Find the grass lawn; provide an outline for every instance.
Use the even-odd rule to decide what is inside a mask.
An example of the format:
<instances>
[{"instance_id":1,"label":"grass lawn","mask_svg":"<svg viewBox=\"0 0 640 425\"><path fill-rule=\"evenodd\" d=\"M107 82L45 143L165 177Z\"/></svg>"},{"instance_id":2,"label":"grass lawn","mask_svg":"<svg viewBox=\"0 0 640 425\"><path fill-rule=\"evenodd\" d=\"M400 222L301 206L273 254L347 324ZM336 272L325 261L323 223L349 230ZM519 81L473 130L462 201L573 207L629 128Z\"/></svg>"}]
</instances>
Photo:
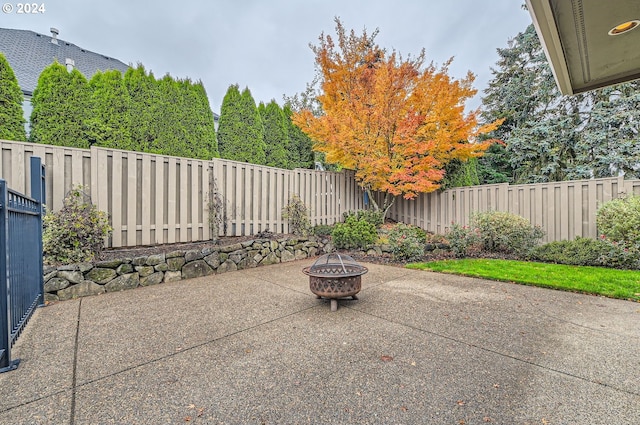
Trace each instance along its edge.
<instances>
[{"instance_id":1,"label":"grass lawn","mask_svg":"<svg viewBox=\"0 0 640 425\"><path fill-rule=\"evenodd\" d=\"M408 268L448 273L530 285L605 296L609 297L640 301L640 271L611 269L598 267L576 266L521 261L488 259L462 259L460 260L448 260L409 264Z\"/></svg>"}]
</instances>

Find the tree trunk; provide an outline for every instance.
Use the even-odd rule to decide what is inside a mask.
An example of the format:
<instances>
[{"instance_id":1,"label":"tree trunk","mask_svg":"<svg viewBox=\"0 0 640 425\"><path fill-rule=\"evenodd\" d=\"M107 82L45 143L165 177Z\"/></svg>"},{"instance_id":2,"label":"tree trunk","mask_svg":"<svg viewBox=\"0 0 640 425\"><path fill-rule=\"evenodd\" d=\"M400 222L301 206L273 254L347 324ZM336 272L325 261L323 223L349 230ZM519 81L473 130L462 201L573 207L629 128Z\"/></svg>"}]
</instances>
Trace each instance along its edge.
<instances>
[{"instance_id":1,"label":"tree trunk","mask_svg":"<svg viewBox=\"0 0 640 425\"><path fill-rule=\"evenodd\" d=\"M381 208L378 203L374 200L373 194L370 188L364 188L368 196L369 200L375 211L383 211L383 218L386 217L387 212L393 204L395 199L389 192L385 193L384 202Z\"/></svg>"}]
</instances>

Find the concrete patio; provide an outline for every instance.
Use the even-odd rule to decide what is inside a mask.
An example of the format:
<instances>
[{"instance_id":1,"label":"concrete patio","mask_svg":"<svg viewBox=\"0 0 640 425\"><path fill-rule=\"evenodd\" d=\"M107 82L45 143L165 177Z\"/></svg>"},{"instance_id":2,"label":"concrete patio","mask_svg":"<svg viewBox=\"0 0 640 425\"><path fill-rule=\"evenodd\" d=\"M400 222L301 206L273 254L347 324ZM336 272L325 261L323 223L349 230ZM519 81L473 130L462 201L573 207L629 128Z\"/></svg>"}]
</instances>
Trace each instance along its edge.
<instances>
[{"instance_id":1,"label":"concrete patio","mask_svg":"<svg viewBox=\"0 0 640 425\"><path fill-rule=\"evenodd\" d=\"M313 261L304 260L57 303L38 310L13 349L12 357L22 359L19 369L0 375L0 424L280 424L636 424L640 423L640 304L632 302L517 285L369 264L358 301L340 301L338 312L331 312L327 300L316 300L301 269Z\"/></svg>"}]
</instances>

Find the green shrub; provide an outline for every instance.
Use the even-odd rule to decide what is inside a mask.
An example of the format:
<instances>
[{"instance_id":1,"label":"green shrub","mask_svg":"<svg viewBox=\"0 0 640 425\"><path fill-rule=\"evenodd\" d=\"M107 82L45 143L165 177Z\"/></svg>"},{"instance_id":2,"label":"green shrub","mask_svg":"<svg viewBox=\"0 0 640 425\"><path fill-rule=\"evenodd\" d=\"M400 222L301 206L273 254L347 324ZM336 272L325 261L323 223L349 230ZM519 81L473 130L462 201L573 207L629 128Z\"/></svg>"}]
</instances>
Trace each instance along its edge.
<instances>
[{"instance_id":1,"label":"green shrub","mask_svg":"<svg viewBox=\"0 0 640 425\"><path fill-rule=\"evenodd\" d=\"M572 265L595 266L599 266L619 268L638 268L638 261L640 258L639 252L627 248L623 245L605 238L597 239L583 238L579 237L574 240L555 241L539 246L532 250L531 255L531 259L547 262Z\"/></svg>"},{"instance_id":2,"label":"green shrub","mask_svg":"<svg viewBox=\"0 0 640 425\"><path fill-rule=\"evenodd\" d=\"M343 221L347 221L348 218L353 216L358 220L365 220L373 225L378 229L384 222L384 216L383 211L369 210L359 210L355 212L350 211L343 213Z\"/></svg>"},{"instance_id":3,"label":"green shrub","mask_svg":"<svg viewBox=\"0 0 640 425\"><path fill-rule=\"evenodd\" d=\"M433 244L438 245L442 244L447 245L448 241L444 235L431 233L427 233L426 238L426 242L429 244Z\"/></svg>"},{"instance_id":4,"label":"green shrub","mask_svg":"<svg viewBox=\"0 0 640 425\"><path fill-rule=\"evenodd\" d=\"M426 233L421 228L402 223L398 223L388 232L388 239L394 259L401 260L412 260L423 256L425 247Z\"/></svg>"},{"instance_id":5,"label":"green shrub","mask_svg":"<svg viewBox=\"0 0 640 425\"><path fill-rule=\"evenodd\" d=\"M599 233L606 236L606 238L616 242L621 242L627 244L640 245L640 196L630 196L628 197L613 199L601 205L597 211L596 216L596 222Z\"/></svg>"},{"instance_id":6,"label":"green shrub","mask_svg":"<svg viewBox=\"0 0 640 425\"><path fill-rule=\"evenodd\" d=\"M365 219L358 220L356 216L353 215L348 217L344 223L339 223L335 225L332 234L332 239L334 244L337 248L348 249L365 249L374 243L377 238L377 232L375 226Z\"/></svg>"},{"instance_id":7,"label":"green shrub","mask_svg":"<svg viewBox=\"0 0 640 425\"><path fill-rule=\"evenodd\" d=\"M480 240L483 250L489 252L496 252L521 255L526 256L540 241L544 235L543 230L538 226L532 226L528 220L518 215L507 212L488 211L488 212L475 213L471 218L471 227L478 229Z\"/></svg>"},{"instance_id":8,"label":"green shrub","mask_svg":"<svg viewBox=\"0 0 640 425\"><path fill-rule=\"evenodd\" d=\"M457 257L465 257L474 251L480 251L482 245L478 229L472 229L467 226L463 226L458 224L453 223L446 235L446 239L453 254Z\"/></svg>"},{"instance_id":9,"label":"green shrub","mask_svg":"<svg viewBox=\"0 0 640 425\"><path fill-rule=\"evenodd\" d=\"M606 267L619 268L636 269L640 269L640 250L638 244L631 244L619 243L606 238L607 237L601 237L600 241L605 245L606 249L599 259L599 265Z\"/></svg>"},{"instance_id":10,"label":"green shrub","mask_svg":"<svg viewBox=\"0 0 640 425\"><path fill-rule=\"evenodd\" d=\"M104 239L110 235L112 230L108 222L108 218L106 213L98 210L90 201L80 186L70 191L65 198L63 208L57 212L48 212L43 219L44 226L43 237L43 255L46 263L72 263L90 261L97 257L103 248Z\"/></svg>"},{"instance_id":11,"label":"green shrub","mask_svg":"<svg viewBox=\"0 0 640 425\"><path fill-rule=\"evenodd\" d=\"M325 236L329 236L331 235L333 230L333 226L331 225L324 225L320 224L322 225L317 225L313 227L313 234L320 237Z\"/></svg>"},{"instance_id":12,"label":"green shrub","mask_svg":"<svg viewBox=\"0 0 640 425\"><path fill-rule=\"evenodd\" d=\"M310 219L308 213L308 209L302 200L297 195L293 195L289 200L287 204L282 211L283 218L287 220L289 224L291 233L296 235L307 236L310 232L311 228Z\"/></svg>"},{"instance_id":13,"label":"green shrub","mask_svg":"<svg viewBox=\"0 0 640 425\"><path fill-rule=\"evenodd\" d=\"M599 259L605 252L608 248L603 242L593 239L579 237L572 241L568 240L558 241L554 241L537 247L533 250L531 255L533 259L549 262L573 265L599 265Z\"/></svg>"}]
</instances>

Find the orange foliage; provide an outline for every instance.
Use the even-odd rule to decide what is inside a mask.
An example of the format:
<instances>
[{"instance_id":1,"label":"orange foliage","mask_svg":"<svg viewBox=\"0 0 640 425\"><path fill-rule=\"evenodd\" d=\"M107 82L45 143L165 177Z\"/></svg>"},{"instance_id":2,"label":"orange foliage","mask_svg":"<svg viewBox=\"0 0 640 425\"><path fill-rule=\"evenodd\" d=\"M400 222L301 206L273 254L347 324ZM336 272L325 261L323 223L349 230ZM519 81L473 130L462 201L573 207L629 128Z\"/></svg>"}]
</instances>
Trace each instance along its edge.
<instances>
[{"instance_id":1,"label":"orange foliage","mask_svg":"<svg viewBox=\"0 0 640 425\"><path fill-rule=\"evenodd\" d=\"M436 190L444 174L444 166L452 159L464 160L481 155L492 141L476 142L477 137L496 128L500 122L478 128L477 112L464 113L464 102L477 92L471 85L475 77L470 73L463 80L455 80L447 75L450 60L438 69L432 64L424 67L424 51L417 57L404 59L394 51L388 53L373 42L378 31L370 35L365 31L358 37L352 30L348 36L340 21L336 18L337 46L331 36L321 34L319 46L312 46L321 75L321 94L318 99L322 105L324 115L316 117L307 109L293 115L293 122L314 140L314 149L326 153L326 160L356 171L356 178L365 189L385 192L411 199L419 193Z\"/></svg>"}]
</instances>

